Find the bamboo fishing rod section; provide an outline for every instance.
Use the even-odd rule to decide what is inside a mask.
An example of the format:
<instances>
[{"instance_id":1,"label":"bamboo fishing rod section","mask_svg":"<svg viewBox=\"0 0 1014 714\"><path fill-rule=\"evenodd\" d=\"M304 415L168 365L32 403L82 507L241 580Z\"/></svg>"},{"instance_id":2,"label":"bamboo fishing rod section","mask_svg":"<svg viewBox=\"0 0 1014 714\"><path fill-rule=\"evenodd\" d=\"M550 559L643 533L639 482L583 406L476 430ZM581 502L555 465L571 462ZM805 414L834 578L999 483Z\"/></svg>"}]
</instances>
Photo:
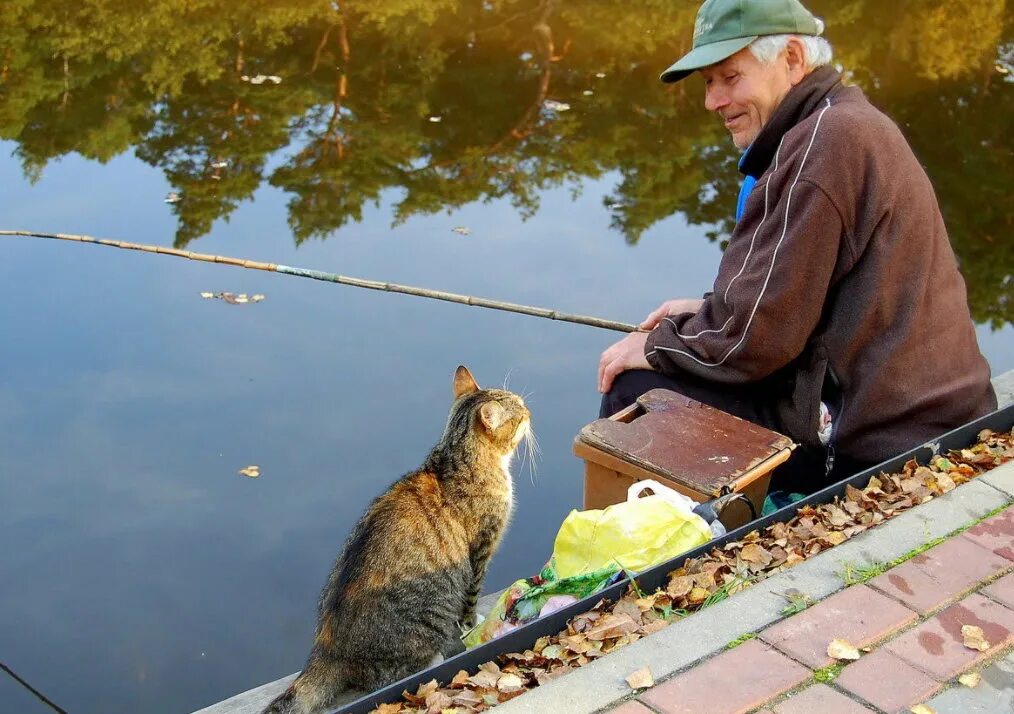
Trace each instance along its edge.
<instances>
[{"instance_id":1,"label":"bamboo fishing rod section","mask_svg":"<svg viewBox=\"0 0 1014 714\"><path fill-rule=\"evenodd\" d=\"M249 269L278 273L373 290L404 294L473 306L517 313L627 333L641 331L636 325L593 317L562 312L555 310L424 288L345 276L328 272L231 257L207 254L159 246L96 238L86 235L10 230L0 230L0 236L27 237L61 240L178 257L197 261L229 265Z\"/></svg>"}]
</instances>

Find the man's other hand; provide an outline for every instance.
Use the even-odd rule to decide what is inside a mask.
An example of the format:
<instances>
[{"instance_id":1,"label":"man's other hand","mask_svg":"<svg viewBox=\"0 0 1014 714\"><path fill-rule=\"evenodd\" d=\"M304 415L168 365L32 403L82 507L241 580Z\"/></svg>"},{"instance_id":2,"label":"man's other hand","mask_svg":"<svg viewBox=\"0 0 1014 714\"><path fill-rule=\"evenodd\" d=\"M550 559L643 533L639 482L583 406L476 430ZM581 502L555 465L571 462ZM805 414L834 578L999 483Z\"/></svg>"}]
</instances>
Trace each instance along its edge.
<instances>
[{"instance_id":1,"label":"man's other hand","mask_svg":"<svg viewBox=\"0 0 1014 714\"><path fill-rule=\"evenodd\" d=\"M643 329L650 330L654 329L666 316L685 313L697 313L703 304L703 299L673 299L664 302L654 311L648 315L639 327Z\"/></svg>"},{"instance_id":2,"label":"man's other hand","mask_svg":"<svg viewBox=\"0 0 1014 714\"><path fill-rule=\"evenodd\" d=\"M624 371L632 369L653 369L645 357L645 346L648 335L646 332L636 332L630 334L604 351L601 356L598 371L598 386L599 392L604 394L609 391L616 376Z\"/></svg>"}]
</instances>

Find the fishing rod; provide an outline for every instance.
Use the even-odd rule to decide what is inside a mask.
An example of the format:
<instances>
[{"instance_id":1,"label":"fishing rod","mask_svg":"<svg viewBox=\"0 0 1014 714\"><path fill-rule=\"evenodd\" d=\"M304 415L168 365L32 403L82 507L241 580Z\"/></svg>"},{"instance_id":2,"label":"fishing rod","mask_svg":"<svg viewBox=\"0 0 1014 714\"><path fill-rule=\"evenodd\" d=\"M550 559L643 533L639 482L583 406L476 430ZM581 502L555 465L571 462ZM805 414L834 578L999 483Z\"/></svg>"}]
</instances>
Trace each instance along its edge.
<instances>
[{"instance_id":1,"label":"fishing rod","mask_svg":"<svg viewBox=\"0 0 1014 714\"><path fill-rule=\"evenodd\" d=\"M593 317L562 312L555 310L424 288L345 276L328 272L237 258L199 253L167 247L96 238L84 235L12 230L0 230L0 236L18 236L62 240L167 255L199 261L229 265L249 269L272 272L380 291L405 294L486 308L512 312L628 333L641 331L636 325Z\"/></svg>"}]
</instances>

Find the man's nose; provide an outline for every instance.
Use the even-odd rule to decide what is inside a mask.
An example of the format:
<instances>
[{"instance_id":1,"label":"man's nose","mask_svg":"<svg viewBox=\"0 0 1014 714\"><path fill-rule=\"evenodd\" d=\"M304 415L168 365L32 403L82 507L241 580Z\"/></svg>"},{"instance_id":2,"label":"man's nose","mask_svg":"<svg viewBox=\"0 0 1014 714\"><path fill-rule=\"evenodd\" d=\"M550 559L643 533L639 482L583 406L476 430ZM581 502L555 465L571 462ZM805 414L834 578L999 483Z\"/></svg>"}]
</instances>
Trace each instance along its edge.
<instances>
[{"instance_id":1,"label":"man's nose","mask_svg":"<svg viewBox=\"0 0 1014 714\"><path fill-rule=\"evenodd\" d=\"M706 89L705 106L708 111L718 111L730 103L725 92L712 86Z\"/></svg>"}]
</instances>

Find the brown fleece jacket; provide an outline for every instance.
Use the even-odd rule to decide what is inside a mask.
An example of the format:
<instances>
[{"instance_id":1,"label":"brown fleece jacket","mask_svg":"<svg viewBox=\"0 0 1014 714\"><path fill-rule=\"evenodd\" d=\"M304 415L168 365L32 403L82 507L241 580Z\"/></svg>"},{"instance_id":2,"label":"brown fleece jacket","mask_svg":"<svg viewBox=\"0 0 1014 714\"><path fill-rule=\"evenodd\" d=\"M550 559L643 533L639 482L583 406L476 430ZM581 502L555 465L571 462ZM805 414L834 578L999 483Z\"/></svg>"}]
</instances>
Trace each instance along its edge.
<instances>
[{"instance_id":1,"label":"brown fleece jacket","mask_svg":"<svg viewBox=\"0 0 1014 714\"><path fill-rule=\"evenodd\" d=\"M886 459L997 408L987 363L979 350L965 291L931 183L897 126L869 103L859 88L845 87L836 71L821 67L789 92L748 152L742 169L758 178L720 264L718 276L699 313L666 318L647 338L646 358L661 373L687 372L726 385L769 380L779 395L776 407L784 432L805 445L818 446L819 401L828 403L834 415L833 444L836 452L866 463Z\"/></svg>"}]
</instances>

